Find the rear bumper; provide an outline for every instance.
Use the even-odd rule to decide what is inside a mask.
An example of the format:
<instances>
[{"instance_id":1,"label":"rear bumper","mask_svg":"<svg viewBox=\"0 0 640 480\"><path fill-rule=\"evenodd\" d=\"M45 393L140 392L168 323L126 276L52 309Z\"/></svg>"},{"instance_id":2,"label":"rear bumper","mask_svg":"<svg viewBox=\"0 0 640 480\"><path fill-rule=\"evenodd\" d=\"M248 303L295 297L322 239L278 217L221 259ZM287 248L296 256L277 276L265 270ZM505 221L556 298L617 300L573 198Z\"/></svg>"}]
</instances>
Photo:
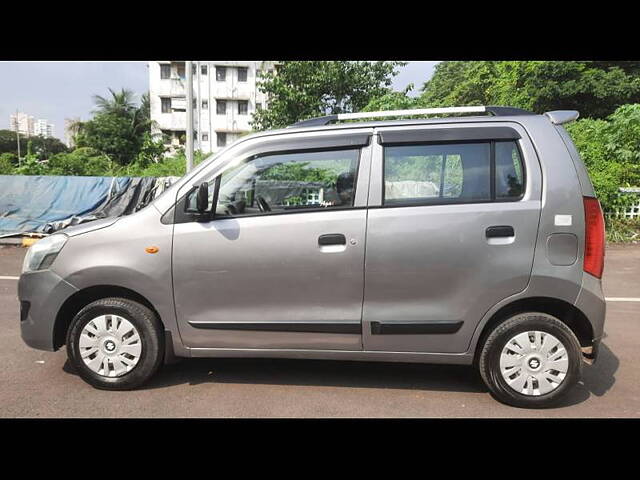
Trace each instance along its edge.
<instances>
[{"instance_id":1,"label":"rear bumper","mask_svg":"<svg viewBox=\"0 0 640 480\"><path fill-rule=\"evenodd\" d=\"M582 287L576 300L575 305L586 317L590 323L593 331L592 345L582 348L586 363L595 363L598 353L600 344L604 331L604 325L606 313L606 303L602 289L601 280L586 273L583 276Z\"/></svg>"},{"instance_id":2,"label":"rear bumper","mask_svg":"<svg viewBox=\"0 0 640 480\"><path fill-rule=\"evenodd\" d=\"M592 345L588 347L582 347L582 352L584 361L588 364L591 365L595 363L597 359L601 340L598 339L593 341Z\"/></svg>"},{"instance_id":3,"label":"rear bumper","mask_svg":"<svg viewBox=\"0 0 640 480\"><path fill-rule=\"evenodd\" d=\"M18 294L21 309L20 318L21 335L24 342L32 348L50 351L55 351L54 338L54 331L56 316L63 304L77 289L50 270L21 274L18 285Z\"/></svg>"}]
</instances>

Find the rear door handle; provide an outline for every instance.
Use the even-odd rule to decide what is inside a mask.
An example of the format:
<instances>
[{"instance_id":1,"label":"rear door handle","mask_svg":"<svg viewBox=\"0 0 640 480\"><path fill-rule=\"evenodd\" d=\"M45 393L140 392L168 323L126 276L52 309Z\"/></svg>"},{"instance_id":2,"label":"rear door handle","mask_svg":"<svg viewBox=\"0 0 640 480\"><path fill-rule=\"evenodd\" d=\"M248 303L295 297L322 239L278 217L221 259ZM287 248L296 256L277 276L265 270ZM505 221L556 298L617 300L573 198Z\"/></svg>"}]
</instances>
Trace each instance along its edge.
<instances>
[{"instance_id":1,"label":"rear door handle","mask_svg":"<svg viewBox=\"0 0 640 480\"><path fill-rule=\"evenodd\" d=\"M323 234L318 239L318 246L339 245L346 245L346 237L342 234Z\"/></svg>"},{"instance_id":2,"label":"rear door handle","mask_svg":"<svg viewBox=\"0 0 640 480\"><path fill-rule=\"evenodd\" d=\"M511 226L491 226L486 229L486 237L488 238L507 237L511 237L515 236L514 228Z\"/></svg>"}]
</instances>

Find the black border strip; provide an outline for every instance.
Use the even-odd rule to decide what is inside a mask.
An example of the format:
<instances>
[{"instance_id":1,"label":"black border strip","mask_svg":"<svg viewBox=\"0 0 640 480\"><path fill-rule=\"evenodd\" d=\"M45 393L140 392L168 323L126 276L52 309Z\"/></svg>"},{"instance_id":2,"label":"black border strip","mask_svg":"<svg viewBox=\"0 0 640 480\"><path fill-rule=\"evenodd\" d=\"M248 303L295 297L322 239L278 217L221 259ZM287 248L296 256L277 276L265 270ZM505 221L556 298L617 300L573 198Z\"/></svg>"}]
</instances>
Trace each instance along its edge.
<instances>
[{"instance_id":1,"label":"black border strip","mask_svg":"<svg viewBox=\"0 0 640 480\"><path fill-rule=\"evenodd\" d=\"M290 332L323 333L331 333L362 334L361 323L333 322L310 322L306 323L300 322L201 322L193 321L188 323L194 328L201 329L230 330L267 331Z\"/></svg>"},{"instance_id":2,"label":"black border strip","mask_svg":"<svg viewBox=\"0 0 640 480\"><path fill-rule=\"evenodd\" d=\"M371 335L406 334L450 334L455 333L463 326L463 321L430 321L386 322L388 323L373 321L371 324Z\"/></svg>"}]
</instances>

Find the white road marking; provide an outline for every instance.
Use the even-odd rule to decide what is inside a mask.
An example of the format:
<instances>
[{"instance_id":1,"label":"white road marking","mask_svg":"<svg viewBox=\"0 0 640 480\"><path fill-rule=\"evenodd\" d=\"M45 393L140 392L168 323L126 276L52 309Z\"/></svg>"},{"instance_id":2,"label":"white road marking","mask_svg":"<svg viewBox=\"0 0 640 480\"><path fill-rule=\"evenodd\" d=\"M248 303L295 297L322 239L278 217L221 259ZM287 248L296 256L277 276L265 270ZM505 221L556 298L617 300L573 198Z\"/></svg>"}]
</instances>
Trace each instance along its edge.
<instances>
[{"instance_id":1,"label":"white road marking","mask_svg":"<svg viewBox=\"0 0 640 480\"><path fill-rule=\"evenodd\" d=\"M17 276L0 276L0 280L17 280L20 278Z\"/></svg>"}]
</instances>

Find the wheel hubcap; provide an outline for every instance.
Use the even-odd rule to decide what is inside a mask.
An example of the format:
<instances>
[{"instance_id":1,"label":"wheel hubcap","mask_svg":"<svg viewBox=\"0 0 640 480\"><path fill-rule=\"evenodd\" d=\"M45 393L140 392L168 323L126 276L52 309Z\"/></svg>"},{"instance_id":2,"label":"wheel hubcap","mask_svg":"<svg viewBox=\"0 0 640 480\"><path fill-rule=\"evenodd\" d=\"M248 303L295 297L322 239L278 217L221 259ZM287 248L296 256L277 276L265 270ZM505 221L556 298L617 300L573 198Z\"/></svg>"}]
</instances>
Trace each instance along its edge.
<instances>
[{"instance_id":1,"label":"wheel hubcap","mask_svg":"<svg viewBox=\"0 0 640 480\"><path fill-rule=\"evenodd\" d=\"M119 377L132 370L139 360L142 352L142 343L141 338L137 330L129 320L117 315L101 315L91 320L86 324L81 333L79 343L80 354L84 364L94 372L104 377Z\"/></svg>"},{"instance_id":2,"label":"wheel hubcap","mask_svg":"<svg viewBox=\"0 0 640 480\"><path fill-rule=\"evenodd\" d=\"M521 332L509 340L503 349L500 358L500 371L503 378L510 387L518 393L530 396L540 396L551 392L560 386L566 376L569 365L569 358L565 347L556 337L546 332L536 331Z\"/></svg>"}]
</instances>

